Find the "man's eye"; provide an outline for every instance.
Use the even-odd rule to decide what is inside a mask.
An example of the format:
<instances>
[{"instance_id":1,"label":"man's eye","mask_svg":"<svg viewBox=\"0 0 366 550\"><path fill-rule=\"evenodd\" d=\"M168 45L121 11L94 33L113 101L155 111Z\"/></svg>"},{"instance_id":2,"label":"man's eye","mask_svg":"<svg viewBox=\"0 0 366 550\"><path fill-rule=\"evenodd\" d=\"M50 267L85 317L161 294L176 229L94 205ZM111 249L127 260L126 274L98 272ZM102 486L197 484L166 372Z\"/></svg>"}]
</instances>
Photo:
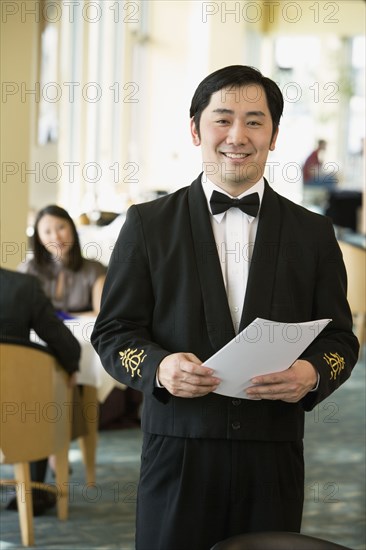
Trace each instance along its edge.
<instances>
[{"instance_id":1,"label":"man's eye","mask_svg":"<svg viewBox=\"0 0 366 550\"><path fill-rule=\"evenodd\" d=\"M216 121L218 124L223 124L228 123L228 121L224 119L221 119Z\"/></svg>"},{"instance_id":2,"label":"man's eye","mask_svg":"<svg viewBox=\"0 0 366 550\"><path fill-rule=\"evenodd\" d=\"M255 126L260 126L261 124L257 121L250 121L249 120L248 125Z\"/></svg>"}]
</instances>

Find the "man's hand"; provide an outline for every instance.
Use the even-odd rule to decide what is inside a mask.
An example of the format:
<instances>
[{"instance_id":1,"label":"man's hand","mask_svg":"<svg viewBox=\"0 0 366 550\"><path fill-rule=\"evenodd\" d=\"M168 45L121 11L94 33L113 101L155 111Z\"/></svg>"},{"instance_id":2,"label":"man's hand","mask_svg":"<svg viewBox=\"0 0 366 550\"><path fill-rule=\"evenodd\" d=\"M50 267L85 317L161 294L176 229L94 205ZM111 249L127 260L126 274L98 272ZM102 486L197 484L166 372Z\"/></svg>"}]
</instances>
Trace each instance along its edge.
<instances>
[{"instance_id":1,"label":"man's hand","mask_svg":"<svg viewBox=\"0 0 366 550\"><path fill-rule=\"evenodd\" d=\"M159 383L163 386L173 395L179 397L191 398L203 396L215 390L218 386L221 380L213 376L213 371L209 368L201 366L202 362L193 354L189 353L174 353L164 358L159 365L157 372Z\"/></svg>"},{"instance_id":2,"label":"man's hand","mask_svg":"<svg viewBox=\"0 0 366 550\"><path fill-rule=\"evenodd\" d=\"M311 363L305 360L298 360L293 363L291 367L284 371L277 373L254 377L251 381L256 386L252 386L246 390L247 395L257 399L280 400L291 403L295 403L299 401L311 390L317 385L317 372Z\"/></svg>"}]
</instances>

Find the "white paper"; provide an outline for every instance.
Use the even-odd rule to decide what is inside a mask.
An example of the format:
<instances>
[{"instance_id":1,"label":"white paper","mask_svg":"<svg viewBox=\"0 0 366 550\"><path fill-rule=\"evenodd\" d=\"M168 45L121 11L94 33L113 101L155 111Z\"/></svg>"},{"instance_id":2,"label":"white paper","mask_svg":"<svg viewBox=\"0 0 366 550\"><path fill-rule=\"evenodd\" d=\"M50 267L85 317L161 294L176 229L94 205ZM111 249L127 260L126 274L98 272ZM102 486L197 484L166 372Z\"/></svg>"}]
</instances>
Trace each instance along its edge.
<instances>
[{"instance_id":1,"label":"white paper","mask_svg":"<svg viewBox=\"0 0 366 550\"><path fill-rule=\"evenodd\" d=\"M258 318L209 359L205 361L204 365L213 369L216 376L222 380L215 393L227 396L253 399L243 391L253 384L250 380L257 375L261 375L283 371L290 367L293 363L332 319L324 319L301 323L282 323Z\"/></svg>"}]
</instances>

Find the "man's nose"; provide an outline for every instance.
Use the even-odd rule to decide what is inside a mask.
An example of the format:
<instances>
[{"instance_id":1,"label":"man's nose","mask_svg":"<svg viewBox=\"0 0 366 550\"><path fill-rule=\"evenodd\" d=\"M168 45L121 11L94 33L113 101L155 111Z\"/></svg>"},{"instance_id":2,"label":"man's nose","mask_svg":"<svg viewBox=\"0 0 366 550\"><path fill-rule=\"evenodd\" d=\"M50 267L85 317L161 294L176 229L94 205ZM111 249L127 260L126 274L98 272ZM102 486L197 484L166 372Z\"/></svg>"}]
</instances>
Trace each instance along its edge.
<instances>
[{"instance_id":1,"label":"man's nose","mask_svg":"<svg viewBox=\"0 0 366 550\"><path fill-rule=\"evenodd\" d=\"M229 145L230 144L237 146L245 144L248 140L247 131L246 126L239 122L234 122L236 123L232 124L229 130L226 141Z\"/></svg>"}]
</instances>

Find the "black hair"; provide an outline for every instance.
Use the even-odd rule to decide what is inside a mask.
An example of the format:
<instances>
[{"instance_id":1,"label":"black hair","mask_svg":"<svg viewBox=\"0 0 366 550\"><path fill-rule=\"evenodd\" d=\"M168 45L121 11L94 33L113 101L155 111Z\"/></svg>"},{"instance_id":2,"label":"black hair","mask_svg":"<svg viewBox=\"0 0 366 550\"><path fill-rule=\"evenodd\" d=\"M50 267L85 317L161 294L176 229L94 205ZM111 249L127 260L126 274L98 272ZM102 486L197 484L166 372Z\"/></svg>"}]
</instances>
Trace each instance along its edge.
<instances>
[{"instance_id":1,"label":"black hair","mask_svg":"<svg viewBox=\"0 0 366 550\"><path fill-rule=\"evenodd\" d=\"M42 243L39 236L38 225L41 219L46 215L52 216L66 220L70 224L73 235L73 244L70 250L67 267L73 271L78 271L81 267L83 262L79 238L75 224L73 220L66 210L56 205L49 205L40 210L37 215L34 226L33 244L34 260L36 264L41 270L46 271L50 268L54 260L52 255Z\"/></svg>"},{"instance_id":2,"label":"black hair","mask_svg":"<svg viewBox=\"0 0 366 550\"><path fill-rule=\"evenodd\" d=\"M268 77L264 77L260 71L253 67L242 65L234 65L225 67L214 72L207 76L198 86L193 96L190 108L190 117L194 119L195 127L200 138L200 120L202 112L208 105L213 94L225 88L236 87L240 87L255 84L261 86L265 91L268 107L271 115L273 128L272 131L272 138L277 130L283 111L284 103L282 94L276 83Z\"/></svg>"}]
</instances>

